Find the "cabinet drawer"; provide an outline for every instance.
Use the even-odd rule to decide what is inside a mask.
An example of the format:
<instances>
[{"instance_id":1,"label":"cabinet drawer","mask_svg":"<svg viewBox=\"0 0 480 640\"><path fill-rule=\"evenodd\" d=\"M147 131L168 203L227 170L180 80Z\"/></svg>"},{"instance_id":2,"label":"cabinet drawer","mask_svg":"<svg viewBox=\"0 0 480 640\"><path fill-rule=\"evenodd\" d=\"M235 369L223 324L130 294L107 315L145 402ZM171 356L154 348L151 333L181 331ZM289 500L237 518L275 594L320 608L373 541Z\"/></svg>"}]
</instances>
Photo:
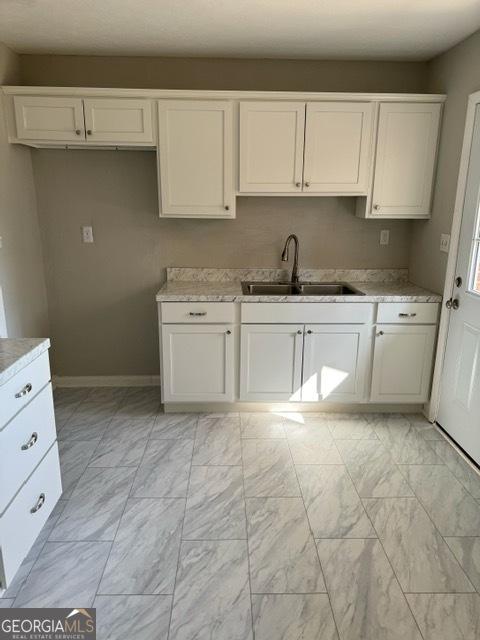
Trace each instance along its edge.
<instances>
[{"instance_id":1,"label":"cabinet drawer","mask_svg":"<svg viewBox=\"0 0 480 640\"><path fill-rule=\"evenodd\" d=\"M2 587L9 586L16 572L48 518L59 498L62 492L60 470L57 444L55 443L51 448L33 474L22 488L0 519L0 580Z\"/></svg>"},{"instance_id":2,"label":"cabinet drawer","mask_svg":"<svg viewBox=\"0 0 480 640\"><path fill-rule=\"evenodd\" d=\"M51 384L48 384L22 411L11 420L5 429L0 432L0 515L4 510L10 501L21 486L30 475L56 439L55 419Z\"/></svg>"},{"instance_id":3,"label":"cabinet drawer","mask_svg":"<svg viewBox=\"0 0 480 640\"><path fill-rule=\"evenodd\" d=\"M46 351L5 383L0 389L0 430L5 426L7 422L32 400L38 393L51 379L48 355L48 351Z\"/></svg>"},{"instance_id":4,"label":"cabinet drawer","mask_svg":"<svg viewBox=\"0 0 480 640\"><path fill-rule=\"evenodd\" d=\"M381 323L436 324L438 316L438 309L439 305L436 303L378 303L377 322Z\"/></svg>"},{"instance_id":5,"label":"cabinet drawer","mask_svg":"<svg viewBox=\"0 0 480 640\"><path fill-rule=\"evenodd\" d=\"M162 323L233 323L235 320L235 307L234 303L214 302L195 302L182 303L161 303Z\"/></svg>"}]
</instances>

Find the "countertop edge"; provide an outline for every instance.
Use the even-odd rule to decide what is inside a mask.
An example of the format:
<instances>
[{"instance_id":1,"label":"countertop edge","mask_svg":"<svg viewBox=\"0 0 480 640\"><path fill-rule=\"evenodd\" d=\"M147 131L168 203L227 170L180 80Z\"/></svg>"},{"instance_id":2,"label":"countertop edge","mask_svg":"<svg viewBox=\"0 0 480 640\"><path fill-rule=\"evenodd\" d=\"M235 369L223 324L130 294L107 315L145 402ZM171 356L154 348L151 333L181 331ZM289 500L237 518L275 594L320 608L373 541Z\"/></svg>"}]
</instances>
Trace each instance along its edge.
<instances>
[{"instance_id":1,"label":"countertop edge","mask_svg":"<svg viewBox=\"0 0 480 640\"><path fill-rule=\"evenodd\" d=\"M12 343L18 343L31 341L36 343L23 354L16 356L12 353L11 357L7 354L0 356L0 386L2 386L10 379L20 371L50 348L51 344L49 338L41 339L14 339L16 338L9 339L8 338L0 340L0 342L6 340ZM8 360L7 361L11 359L11 363L7 364L3 368L2 359Z\"/></svg>"}]
</instances>

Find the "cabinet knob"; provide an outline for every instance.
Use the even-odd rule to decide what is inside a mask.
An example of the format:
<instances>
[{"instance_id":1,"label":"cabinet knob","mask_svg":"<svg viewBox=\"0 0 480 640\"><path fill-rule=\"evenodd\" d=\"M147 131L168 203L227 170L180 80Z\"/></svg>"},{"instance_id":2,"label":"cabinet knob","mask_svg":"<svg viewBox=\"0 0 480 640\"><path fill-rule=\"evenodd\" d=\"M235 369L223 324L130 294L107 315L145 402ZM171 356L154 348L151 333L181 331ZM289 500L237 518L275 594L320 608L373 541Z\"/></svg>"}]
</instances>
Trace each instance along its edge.
<instances>
[{"instance_id":1,"label":"cabinet knob","mask_svg":"<svg viewBox=\"0 0 480 640\"><path fill-rule=\"evenodd\" d=\"M384 331L380 331L375 335L378 336L382 336L384 335Z\"/></svg>"},{"instance_id":2,"label":"cabinet knob","mask_svg":"<svg viewBox=\"0 0 480 640\"><path fill-rule=\"evenodd\" d=\"M226 207L224 207L226 211L227 211L231 208L227 205L224 206Z\"/></svg>"},{"instance_id":3,"label":"cabinet knob","mask_svg":"<svg viewBox=\"0 0 480 640\"><path fill-rule=\"evenodd\" d=\"M226 334L229 335L231 335L231 330L226 330Z\"/></svg>"},{"instance_id":4,"label":"cabinet knob","mask_svg":"<svg viewBox=\"0 0 480 640\"><path fill-rule=\"evenodd\" d=\"M303 332L300 330L298 330L297 333L298 335L302 335Z\"/></svg>"},{"instance_id":5,"label":"cabinet knob","mask_svg":"<svg viewBox=\"0 0 480 640\"><path fill-rule=\"evenodd\" d=\"M312 334L312 330L307 330L307 334Z\"/></svg>"},{"instance_id":6,"label":"cabinet knob","mask_svg":"<svg viewBox=\"0 0 480 640\"><path fill-rule=\"evenodd\" d=\"M92 135L92 130L88 129L86 133L88 134L86 135Z\"/></svg>"},{"instance_id":7,"label":"cabinet knob","mask_svg":"<svg viewBox=\"0 0 480 640\"><path fill-rule=\"evenodd\" d=\"M373 207L374 210L378 210L380 209L380 205L376 204L374 204Z\"/></svg>"},{"instance_id":8,"label":"cabinet knob","mask_svg":"<svg viewBox=\"0 0 480 640\"><path fill-rule=\"evenodd\" d=\"M295 186L298 188L302 187L301 186L301 182L295 182Z\"/></svg>"},{"instance_id":9,"label":"cabinet knob","mask_svg":"<svg viewBox=\"0 0 480 640\"><path fill-rule=\"evenodd\" d=\"M308 187L306 188L310 187L310 182L305 182L305 187Z\"/></svg>"},{"instance_id":10,"label":"cabinet knob","mask_svg":"<svg viewBox=\"0 0 480 640\"><path fill-rule=\"evenodd\" d=\"M81 135L81 133L82 133L80 129L76 129L75 132L77 136Z\"/></svg>"}]
</instances>

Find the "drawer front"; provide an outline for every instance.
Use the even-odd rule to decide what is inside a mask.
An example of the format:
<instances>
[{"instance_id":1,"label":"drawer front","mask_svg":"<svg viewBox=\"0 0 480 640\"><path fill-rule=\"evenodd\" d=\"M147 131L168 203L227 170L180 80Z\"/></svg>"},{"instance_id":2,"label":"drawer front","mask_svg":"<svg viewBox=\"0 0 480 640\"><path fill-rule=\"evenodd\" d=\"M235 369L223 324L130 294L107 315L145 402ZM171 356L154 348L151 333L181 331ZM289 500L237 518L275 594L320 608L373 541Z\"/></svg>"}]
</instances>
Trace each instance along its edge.
<instances>
[{"instance_id":1,"label":"drawer front","mask_svg":"<svg viewBox=\"0 0 480 640\"><path fill-rule=\"evenodd\" d=\"M14 416L35 397L38 393L51 379L48 355L48 351L46 351L5 383L0 389L0 430L4 428L8 421Z\"/></svg>"},{"instance_id":2,"label":"drawer front","mask_svg":"<svg viewBox=\"0 0 480 640\"><path fill-rule=\"evenodd\" d=\"M213 302L197 302L179 303L174 302L170 303L161 303L162 323L234 323L235 319L235 307L234 303L222 302L217 303Z\"/></svg>"},{"instance_id":3,"label":"drawer front","mask_svg":"<svg viewBox=\"0 0 480 640\"><path fill-rule=\"evenodd\" d=\"M281 323L330 324L341 323L358 324L373 323L373 304L364 303L285 303L242 303L241 308L241 323L260 323L277 324Z\"/></svg>"},{"instance_id":4,"label":"drawer front","mask_svg":"<svg viewBox=\"0 0 480 640\"><path fill-rule=\"evenodd\" d=\"M435 303L379 303L378 307L377 318L378 323L396 323L417 324L437 324L439 304Z\"/></svg>"},{"instance_id":5,"label":"drawer front","mask_svg":"<svg viewBox=\"0 0 480 640\"><path fill-rule=\"evenodd\" d=\"M30 475L54 442L56 438L55 419L51 384L48 384L22 411L11 420L5 429L0 432L0 514L2 513L17 491Z\"/></svg>"},{"instance_id":6,"label":"drawer front","mask_svg":"<svg viewBox=\"0 0 480 640\"><path fill-rule=\"evenodd\" d=\"M22 488L0 519L0 580L3 587L8 587L20 565L30 549L53 509L62 492L60 469L57 444L55 443L51 448L33 474Z\"/></svg>"}]
</instances>

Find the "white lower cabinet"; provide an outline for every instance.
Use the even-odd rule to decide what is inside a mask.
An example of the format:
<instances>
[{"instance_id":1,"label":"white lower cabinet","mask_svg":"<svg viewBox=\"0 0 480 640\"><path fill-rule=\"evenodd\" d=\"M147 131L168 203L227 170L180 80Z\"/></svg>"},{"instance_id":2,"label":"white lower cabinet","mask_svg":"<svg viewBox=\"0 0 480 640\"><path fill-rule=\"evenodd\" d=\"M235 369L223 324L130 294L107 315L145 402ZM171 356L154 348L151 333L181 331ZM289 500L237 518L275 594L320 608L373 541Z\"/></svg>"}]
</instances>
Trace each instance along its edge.
<instances>
[{"instance_id":1,"label":"white lower cabinet","mask_svg":"<svg viewBox=\"0 0 480 640\"><path fill-rule=\"evenodd\" d=\"M224 324L173 325L163 324L162 329L162 389L164 402L215 401L233 402L235 395L235 338L236 330L234 325Z\"/></svg>"},{"instance_id":2,"label":"white lower cabinet","mask_svg":"<svg viewBox=\"0 0 480 640\"><path fill-rule=\"evenodd\" d=\"M292 401L301 399L303 332L304 326L301 324L242 325L241 332L240 401Z\"/></svg>"},{"instance_id":3,"label":"white lower cabinet","mask_svg":"<svg viewBox=\"0 0 480 640\"><path fill-rule=\"evenodd\" d=\"M432 368L436 330L436 325L396 325L378 324L376 332L374 350L371 395L371 402L388 403L392 402L405 403L421 403L428 399Z\"/></svg>"},{"instance_id":4,"label":"white lower cabinet","mask_svg":"<svg viewBox=\"0 0 480 640\"><path fill-rule=\"evenodd\" d=\"M365 399L365 385L369 348L369 328L365 325L306 325L305 334L303 364L302 401L307 401L360 402Z\"/></svg>"}]
</instances>

